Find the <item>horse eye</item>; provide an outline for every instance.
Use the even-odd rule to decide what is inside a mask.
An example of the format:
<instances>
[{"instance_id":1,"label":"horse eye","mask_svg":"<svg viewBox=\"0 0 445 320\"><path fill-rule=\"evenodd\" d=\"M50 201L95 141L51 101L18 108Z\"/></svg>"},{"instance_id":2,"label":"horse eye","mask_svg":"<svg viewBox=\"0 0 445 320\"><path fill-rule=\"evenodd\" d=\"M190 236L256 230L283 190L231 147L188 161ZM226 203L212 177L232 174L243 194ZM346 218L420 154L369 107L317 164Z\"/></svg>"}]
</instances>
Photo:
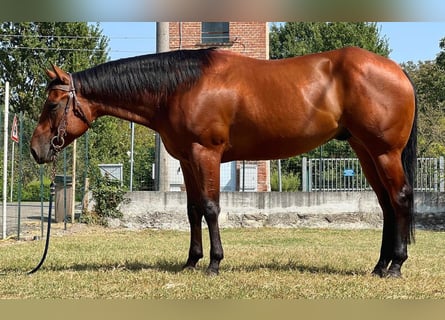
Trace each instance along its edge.
<instances>
[{"instance_id":1,"label":"horse eye","mask_svg":"<svg viewBox=\"0 0 445 320\"><path fill-rule=\"evenodd\" d=\"M55 102L48 102L48 105L49 109L53 110L57 108L59 105L59 103Z\"/></svg>"}]
</instances>

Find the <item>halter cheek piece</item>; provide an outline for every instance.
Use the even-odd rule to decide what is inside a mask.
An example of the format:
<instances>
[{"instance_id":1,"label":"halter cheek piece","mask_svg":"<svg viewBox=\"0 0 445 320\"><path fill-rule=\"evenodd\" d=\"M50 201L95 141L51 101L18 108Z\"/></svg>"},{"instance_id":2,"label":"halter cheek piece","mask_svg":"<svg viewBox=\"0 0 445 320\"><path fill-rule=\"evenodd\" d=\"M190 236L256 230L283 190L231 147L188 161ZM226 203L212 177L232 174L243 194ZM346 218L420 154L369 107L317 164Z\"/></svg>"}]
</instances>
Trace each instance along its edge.
<instances>
[{"instance_id":1,"label":"halter cheek piece","mask_svg":"<svg viewBox=\"0 0 445 320\"><path fill-rule=\"evenodd\" d=\"M71 103L73 107L73 111L74 115L81 119L81 120L87 124L88 128L92 127L91 126L91 122L87 118L83 110L82 109L77 97L72 76L69 72L70 84L68 85L56 85L52 86L49 90L59 90L63 91L68 92L69 96L65 108L63 117L61 120L57 129L57 134L51 140L51 145L56 152L60 151L65 143L64 138L66 133L67 116L69 109Z\"/></svg>"}]
</instances>

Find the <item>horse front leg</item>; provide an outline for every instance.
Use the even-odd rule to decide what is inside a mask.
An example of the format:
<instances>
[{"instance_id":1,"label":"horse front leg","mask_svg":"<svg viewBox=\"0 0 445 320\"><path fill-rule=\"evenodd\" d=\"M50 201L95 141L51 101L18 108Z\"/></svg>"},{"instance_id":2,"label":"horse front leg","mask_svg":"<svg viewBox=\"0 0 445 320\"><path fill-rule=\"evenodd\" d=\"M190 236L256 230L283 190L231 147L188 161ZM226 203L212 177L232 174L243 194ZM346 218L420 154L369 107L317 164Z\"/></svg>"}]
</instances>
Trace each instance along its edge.
<instances>
[{"instance_id":1,"label":"horse front leg","mask_svg":"<svg viewBox=\"0 0 445 320\"><path fill-rule=\"evenodd\" d=\"M224 256L221 241L218 219L220 211L219 201L220 189L220 166L221 152L216 149L209 149L199 144L195 144L192 149L192 160L190 163L195 181L198 188L196 203L200 203L196 207L200 209L208 226L210 241L210 262L206 272L210 275L217 275L219 272L219 265Z\"/></svg>"},{"instance_id":2,"label":"horse front leg","mask_svg":"<svg viewBox=\"0 0 445 320\"><path fill-rule=\"evenodd\" d=\"M220 211L219 201L214 199L213 200L207 199L204 204L204 216L208 226L209 231L210 243L210 263L207 269L207 274L212 275L218 275L220 262L224 258L222 243L221 243L219 227L218 219Z\"/></svg>"},{"instance_id":3,"label":"horse front leg","mask_svg":"<svg viewBox=\"0 0 445 320\"><path fill-rule=\"evenodd\" d=\"M190 245L187 262L182 269L195 269L197 262L203 257L202 238L202 219L203 215L200 207L199 196L199 190L191 168L186 162L181 162L181 167L183 172L184 180L186 186L187 198L187 214L190 226Z\"/></svg>"}]
</instances>

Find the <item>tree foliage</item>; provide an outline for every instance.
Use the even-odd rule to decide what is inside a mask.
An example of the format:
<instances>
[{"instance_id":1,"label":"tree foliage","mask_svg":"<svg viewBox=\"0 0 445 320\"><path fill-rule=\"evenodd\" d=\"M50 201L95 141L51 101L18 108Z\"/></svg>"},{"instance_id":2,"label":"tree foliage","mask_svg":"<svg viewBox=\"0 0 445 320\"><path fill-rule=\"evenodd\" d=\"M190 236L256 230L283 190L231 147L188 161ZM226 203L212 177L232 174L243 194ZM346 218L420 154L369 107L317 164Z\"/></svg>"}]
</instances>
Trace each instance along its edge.
<instances>
[{"instance_id":1,"label":"tree foliage","mask_svg":"<svg viewBox=\"0 0 445 320\"><path fill-rule=\"evenodd\" d=\"M387 39L380 35L380 30L376 23L356 22L357 23L347 22L288 22L282 25L272 25L270 35L270 53L271 59L278 59L331 50L349 46L357 46L387 57L390 52Z\"/></svg>"},{"instance_id":2,"label":"tree foliage","mask_svg":"<svg viewBox=\"0 0 445 320\"><path fill-rule=\"evenodd\" d=\"M25 154L22 166L23 182L25 186L33 180L38 180L38 167L29 155L29 142L42 108L46 95L46 88L48 81L45 70L56 64L69 72L73 72L107 61L107 54L108 38L102 35L98 24L94 25L83 22L19 22L1 22L0 27L0 84L2 88L7 80L10 84L10 113L24 112L24 118L22 130L23 137L22 141ZM78 158L84 159L85 148L79 146ZM67 148L68 160L72 159L72 148ZM62 172L62 162L59 161L59 172ZM80 175L83 168L80 162Z\"/></svg>"},{"instance_id":3,"label":"tree foliage","mask_svg":"<svg viewBox=\"0 0 445 320\"><path fill-rule=\"evenodd\" d=\"M24 186L33 187L32 181L38 181L39 168L29 155L29 142L47 95L46 88L48 81L45 71L54 64L69 72L75 72L89 68L108 60L108 45L109 39L103 35L99 24L91 24L83 22L24 22L20 23L4 22L0 24L0 88L8 80L10 84L10 113L24 112L23 147L25 154L22 173ZM110 117L103 117L94 122L88 134L78 139L76 156L77 162L77 190L81 190L85 176L91 175L98 163L124 163L124 184L129 186L130 166L128 153L130 149L130 128L129 123L122 120ZM153 132L141 126L136 126L134 174L134 190L152 188L151 167L154 157L154 143ZM67 147L64 151L66 155L67 174L71 174L72 168L73 148ZM57 173L63 173L63 162L64 154L60 154ZM48 176L50 166L46 166Z\"/></svg>"},{"instance_id":4,"label":"tree foliage","mask_svg":"<svg viewBox=\"0 0 445 320\"><path fill-rule=\"evenodd\" d=\"M89 67L107 60L107 52L108 38L102 35L98 25L91 25L81 22L66 23L58 22L23 22L19 23L9 22L2 22L0 26L0 71L2 75L0 80L2 85L5 81L10 81L11 91L10 104L13 112L23 111L32 119L36 121L45 97L45 89L48 80L44 71L53 63L70 72Z\"/></svg>"},{"instance_id":5,"label":"tree foliage","mask_svg":"<svg viewBox=\"0 0 445 320\"><path fill-rule=\"evenodd\" d=\"M434 61L426 61L415 64L411 62L406 63L401 66L408 72L415 85L417 94L419 115L418 116L418 153L420 156L431 157L443 156L445 153L445 74L444 70L439 64Z\"/></svg>"},{"instance_id":6,"label":"tree foliage","mask_svg":"<svg viewBox=\"0 0 445 320\"><path fill-rule=\"evenodd\" d=\"M439 43L439 46L441 50L438 54L436 60L436 64L440 67L445 70L445 37L441 39Z\"/></svg>"}]
</instances>

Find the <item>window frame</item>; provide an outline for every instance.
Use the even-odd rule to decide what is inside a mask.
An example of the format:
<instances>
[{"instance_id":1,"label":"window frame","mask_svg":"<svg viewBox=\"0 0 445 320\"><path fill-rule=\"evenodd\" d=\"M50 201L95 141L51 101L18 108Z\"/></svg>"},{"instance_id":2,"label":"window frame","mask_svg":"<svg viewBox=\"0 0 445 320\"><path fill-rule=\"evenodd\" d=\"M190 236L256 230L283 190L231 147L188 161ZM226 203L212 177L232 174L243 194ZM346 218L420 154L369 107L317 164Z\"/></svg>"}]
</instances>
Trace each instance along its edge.
<instances>
[{"instance_id":1,"label":"window frame","mask_svg":"<svg viewBox=\"0 0 445 320\"><path fill-rule=\"evenodd\" d=\"M198 44L201 46L230 46L234 44L230 39L230 22L201 22L201 42Z\"/></svg>"}]
</instances>

